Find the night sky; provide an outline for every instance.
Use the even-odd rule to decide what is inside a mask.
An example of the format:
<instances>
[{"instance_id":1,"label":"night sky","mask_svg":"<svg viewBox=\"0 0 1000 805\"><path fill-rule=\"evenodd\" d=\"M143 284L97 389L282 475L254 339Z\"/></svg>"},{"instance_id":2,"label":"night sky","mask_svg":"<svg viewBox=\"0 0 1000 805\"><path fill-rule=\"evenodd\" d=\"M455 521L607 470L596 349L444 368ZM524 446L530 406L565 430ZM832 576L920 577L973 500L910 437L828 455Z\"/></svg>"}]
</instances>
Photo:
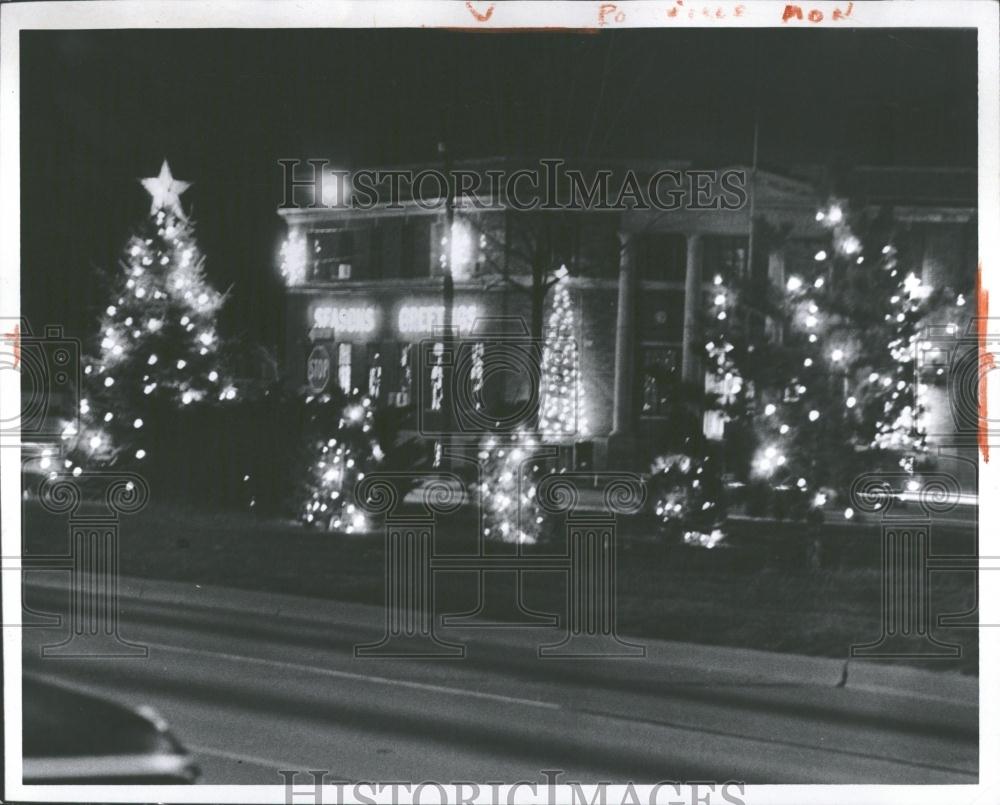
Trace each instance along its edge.
<instances>
[{"instance_id":1,"label":"night sky","mask_svg":"<svg viewBox=\"0 0 1000 805\"><path fill-rule=\"evenodd\" d=\"M113 267L132 227L147 213L149 200L136 178L155 175L166 156L176 177L195 183L182 199L196 221L210 279L218 289L233 288L222 329L270 345L281 340L282 294L274 259L284 228L275 210L281 199L280 158L327 158L336 167L372 167L437 159L436 144L445 139L455 159L496 155L688 159L711 166L751 160L754 103L760 118L759 165L779 171L805 163L963 166L976 165L976 44L974 31L748 31L618 31L595 34L470 34L428 31L180 31L22 32L21 41L22 312L38 331L44 323L63 323L72 335L89 337L107 297L97 281L99 267Z\"/></svg>"}]
</instances>

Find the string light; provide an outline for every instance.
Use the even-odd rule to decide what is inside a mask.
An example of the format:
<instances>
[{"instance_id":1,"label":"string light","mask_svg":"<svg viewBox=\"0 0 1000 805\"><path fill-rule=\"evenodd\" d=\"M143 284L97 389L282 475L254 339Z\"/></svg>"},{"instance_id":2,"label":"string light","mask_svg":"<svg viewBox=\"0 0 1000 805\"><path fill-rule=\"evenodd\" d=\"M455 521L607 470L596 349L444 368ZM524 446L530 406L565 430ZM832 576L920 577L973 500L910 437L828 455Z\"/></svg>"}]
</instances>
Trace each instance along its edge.
<instances>
[{"instance_id":1,"label":"string light","mask_svg":"<svg viewBox=\"0 0 1000 805\"><path fill-rule=\"evenodd\" d=\"M584 387L580 364L574 313L568 289L568 271L562 265L553 290L552 308L548 318L542 355L539 415L539 430L545 440L556 441L579 437L588 433Z\"/></svg>"},{"instance_id":2,"label":"string light","mask_svg":"<svg viewBox=\"0 0 1000 805\"><path fill-rule=\"evenodd\" d=\"M89 394L80 401L81 432L67 426L61 434L74 465L103 465L126 457L139 460L146 456L146 449L134 449L131 442L146 423L135 401L159 393L166 402L195 403L206 396L199 380L211 371L218 377L218 369L211 365L220 346L213 321L224 300L205 280L192 226L185 217L178 197L189 185L173 179L165 162L158 177L141 180L153 199L149 223L150 235L133 235L124 248L122 272L112 300L103 310L98 354L85 362L85 385ZM184 358L172 357L165 367L157 351L150 350L150 338L163 339L167 324L179 318L188 333L197 324L199 335L188 340L170 333L171 351L184 353ZM176 290L181 287L187 289L184 297ZM175 373L187 369L191 377ZM145 373L135 371L133 366L141 366Z\"/></svg>"},{"instance_id":3,"label":"string light","mask_svg":"<svg viewBox=\"0 0 1000 805\"><path fill-rule=\"evenodd\" d=\"M370 399L356 397L339 411L336 437L321 432L312 442L313 459L307 473L300 518L304 522L349 534L368 530L369 522L358 506L354 496L357 483L365 477L366 470L372 468L385 457L376 438L370 435L374 416ZM327 427L322 420L328 409L329 397L308 398L307 403L314 429Z\"/></svg>"}]
</instances>

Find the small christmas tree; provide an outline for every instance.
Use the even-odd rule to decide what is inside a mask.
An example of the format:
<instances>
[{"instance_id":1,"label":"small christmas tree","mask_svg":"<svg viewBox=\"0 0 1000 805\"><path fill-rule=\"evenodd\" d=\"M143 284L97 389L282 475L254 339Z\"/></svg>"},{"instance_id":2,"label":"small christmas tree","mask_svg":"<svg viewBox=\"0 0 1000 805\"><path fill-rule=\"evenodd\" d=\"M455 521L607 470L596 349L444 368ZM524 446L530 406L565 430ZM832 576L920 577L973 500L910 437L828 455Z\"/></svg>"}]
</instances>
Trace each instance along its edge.
<instances>
[{"instance_id":1,"label":"small christmas tree","mask_svg":"<svg viewBox=\"0 0 1000 805\"><path fill-rule=\"evenodd\" d=\"M539 432L546 441L572 440L586 434L588 430L584 395L574 314L567 285L568 271L563 265L557 272L550 314L545 328L540 381Z\"/></svg>"},{"instance_id":2,"label":"small christmas tree","mask_svg":"<svg viewBox=\"0 0 1000 805\"><path fill-rule=\"evenodd\" d=\"M350 396L335 399L329 394L307 397L306 402L309 435L307 453L308 468L299 516L304 523L346 533L362 532L368 530L368 520L355 499L356 485L383 460L384 454L374 429L374 413L371 399L355 391Z\"/></svg>"},{"instance_id":3,"label":"small christmas tree","mask_svg":"<svg viewBox=\"0 0 1000 805\"><path fill-rule=\"evenodd\" d=\"M145 436L158 410L202 402L235 400L237 390L224 376L216 318L225 298L207 283L203 269L204 259L195 240L193 224L188 220L178 198L190 185L174 179L165 160L158 176L140 181L153 198L149 217L128 241L120 264L122 271L114 280L111 300L100 317L97 353L84 360L84 387L80 402L80 431L69 425L62 435L68 446L66 464L79 474L83 464L133 464L146 458L148 444Z\"/></svg>"},{"instance_id":4,"label":"small christmas tree","mask_svg":"<svg viewBox=\"0 0 1000 805\"><path fill-rule=\"evenodd\" d=\"M661 456L654 462L650 478L650 485L656 495L655 514L659 518L668 537L697 547L714 548L725 538L721 526L726 513L722 498L722 482L715 465L710 458L679 453Z\"/></svg>"},{"instance_id":5,"label":"small christmas tree","mask_svg":"<svg viewBox=\"0 0 1000 805\"><path fill-rule=\"evenodd\" d=\"M538 541L544 520L536 498L537 484L542 468L537 455L537 440L524 430L515 433L492 435L485 439L478 454L480 475L478 488L482 517L483 535L487 540L520 544L532 544Z\"/></svg>"}]
</instances>

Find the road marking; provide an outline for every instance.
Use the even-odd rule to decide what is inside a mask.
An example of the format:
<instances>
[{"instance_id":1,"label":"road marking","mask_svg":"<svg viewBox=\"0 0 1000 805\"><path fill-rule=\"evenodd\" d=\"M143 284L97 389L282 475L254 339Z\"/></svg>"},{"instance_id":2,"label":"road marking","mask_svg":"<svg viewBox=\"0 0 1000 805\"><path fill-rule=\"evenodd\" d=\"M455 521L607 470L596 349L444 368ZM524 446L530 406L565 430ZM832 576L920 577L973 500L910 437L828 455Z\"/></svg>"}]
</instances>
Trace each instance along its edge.
<instances>
[{"instance_id":1,"label":"road marking","mask_svg":"<svg viewBox=\"0 0 1000 805\"><path fill-rule=\"evenodd\" d=\"M193 649L156 643L146 641L145 645L160 650L191 655L207 655L237 662L245 663L249 662L281 669L292 670L365 682L415 689L460 696L517 704L551 710L563 710L562 706L556 703L483 692L378 676L360 674L318 667L297 663L201 649Z\"/></svg>"}]
</instances>

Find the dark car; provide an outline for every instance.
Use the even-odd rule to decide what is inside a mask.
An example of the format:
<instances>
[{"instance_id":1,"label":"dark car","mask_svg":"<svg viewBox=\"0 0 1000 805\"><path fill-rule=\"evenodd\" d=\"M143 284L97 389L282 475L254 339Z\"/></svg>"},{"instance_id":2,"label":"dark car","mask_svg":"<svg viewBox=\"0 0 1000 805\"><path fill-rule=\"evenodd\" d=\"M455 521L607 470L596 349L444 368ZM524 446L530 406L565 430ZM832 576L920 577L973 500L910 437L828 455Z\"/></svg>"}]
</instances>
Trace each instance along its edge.
<instances>
[{"instance_id":1,"label":"dark car","mask_svg":"<svg viewBox=\"0 0 1000 805\"><path fill-rule=\"evenodd\" d=\"M188 784L196 781L199 771L188 752L171 733L160 716L150 708L133 709L103 698L33 676L25 675L23 682L23 784Z\"/></svg>"}]
</instances>

